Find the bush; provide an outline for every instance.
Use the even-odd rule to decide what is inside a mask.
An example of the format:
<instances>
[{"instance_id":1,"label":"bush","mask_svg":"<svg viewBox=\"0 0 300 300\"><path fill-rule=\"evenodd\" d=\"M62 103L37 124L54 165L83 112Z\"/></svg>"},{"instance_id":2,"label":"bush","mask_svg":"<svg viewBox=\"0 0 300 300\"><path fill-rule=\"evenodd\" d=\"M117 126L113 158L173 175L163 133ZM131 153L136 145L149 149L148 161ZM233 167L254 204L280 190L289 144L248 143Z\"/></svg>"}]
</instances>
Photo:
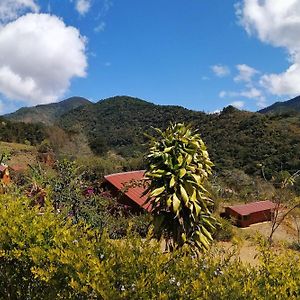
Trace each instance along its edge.
<instances>
[{"instance_id":1,"label":"bush","mask_svg":"<svg viewBox=\"0 0 300 300\"><path fill-rule=\"evenodd\" d=\"M184 248L180 250L165 254L161 252L161 245L157 242L132 235L128 235L126 240L111 240L105 232L102 234L83 223L74 224L48 208L42 213L35 208L30 207L28 199L1 195L0 200L0 299L7 299L199 299L298 299L300 292L300 273L299 256L287 249L284 253L274 252L262 245L260 253L260 263L256 268L242 264L235 254L212 249L205 254L198 257L194 256Z\"/></svg>"},{"instance_id":2,"label":"bush","mask_svg":"<svg viewBox=\"0 0 300 300\"><path fill-rule=\"evenodd\" d=\"M295 251L299 251L300 253L300 243L295 241L293 242L289 245L289 248L295 250Z\"/></svg>"},{"instance_id":3,"label":"bush","mask_svg":"<svg viewBox=\"0 0 300 300\"><path fill-rule=\"evenodd\" d=\"M218 241L230 241L234 236L234 232L232 224L230 221L222 218L219 218L218 220L220 225L218 229L214 235L214 239Z\"/></svg>"}]
</instances>

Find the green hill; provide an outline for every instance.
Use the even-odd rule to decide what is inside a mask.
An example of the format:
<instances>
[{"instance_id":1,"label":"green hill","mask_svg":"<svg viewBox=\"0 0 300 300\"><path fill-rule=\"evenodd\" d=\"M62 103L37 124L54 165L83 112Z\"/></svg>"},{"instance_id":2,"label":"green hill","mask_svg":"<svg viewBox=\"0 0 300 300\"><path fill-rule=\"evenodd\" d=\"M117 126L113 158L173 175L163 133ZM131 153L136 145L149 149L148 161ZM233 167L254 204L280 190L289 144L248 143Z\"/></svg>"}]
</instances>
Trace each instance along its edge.
<instances>
[{"instance_id":1,"label":"green hill","mask_svg":"<svg viewBox=\"0 0 300 300\"><path fill-rule=\"evenodd\" d=\"M120 96L107 99L91 105L77 108L63 115L58 122L59 126L72 133L82 133L86 136L93 151L97 154L102 154L109 150L113 150L125 157L141 156L145 151L145 141L144 132L153 133L150 126L164 128L171 122L191 122L198 128L204 140L207 144L213 160L216 165L216 170L242 169L249 174L258 174L261 170L259 164L265 165L267 174L284 169L292 171L300 169L300 115L283 117L243 111L230 107L225 108L220 114L206 114L201 112L193 111L177 106L165 106L157 105L135 98Z\"/></svg>"},{"instance_id":2,"label":"green hill","mask_svg":"<svg viewBox=\"0 0 300 300\"><path fill-rule=\"evenodd\" d=\"M119 96L104 100L92 105L79 108L64 114L59 121L59 125L66 130L73 132L82 132L88 137L91 147L95 153L100 154L110 149L115 150L125 156L131 156L138 155L142 152L144 152L144 148L143 144L145 141L143 133L149 130L151 126L166 127L170 121L192 121L205 115L204 113L196 112L177 106L163 106L157 105L135 98L124 96Z\"/></svg>"},{"instance_id":3,"label":"green hill","mask_svg":"<svg viewBox=\"0 0 300 300\"><path fill-rule=\"evenodd\" d=\"M284 170L295 171L300 169L300 113L266 114L240 111L231 106L226 108L219 114L206 114L202 112L189 110L179 106L168 106L158 105L136 98L124 96L118 96L92 103L82 98L71 98L56 104L45 105L27 109L28 113L21 114L22 109L11 115L12 119L17 121L22 120L29 114L32 122L42 122L55 123L56 128L34 124L14 123L4 119L0 128L0 140L4 141L37 144L47 137L53 144L54 150L66 154L87 155L89 148L97 155L102 155L111 150L125 158L142 157L145 152L147 139L143 133L153 134L151 127L165 128L171 122L182 122L191 123L198 129L207 145L217 172L236 169L242 170L251 175L260 174L262 165L264 165L266 173L269 177L277 171ZM46 119L42 116L35 117L39 110L45 111Z\"/></svg>"},{"instance_id":4,"label":"green hill","mask_svg":"<svg viewBox=\"0 0 300 300\"><path fill-rule=\"evenodd\" d=\"M258 112L263 113L281 114L295 112L300 112L300 96L298 96L290 100L281 102L277 102L270 106L263 109Z\"/></svg>"},{"instance_id":5,"label":"green hill","mask_svg":"<svg viewBox=\"0 0 300 300\"><path fill-rule=\"evenodd\" d=\"M57 103L54 103L42 105L38 105L34 107L24 107L20 109L13 113L5 115L4 117L12 121L15 121L29 123L42 123L47 125L51 125L62 115L78 107L91 104L90 100L80 97L72 97Z\"/></svg>"}]
</instances>

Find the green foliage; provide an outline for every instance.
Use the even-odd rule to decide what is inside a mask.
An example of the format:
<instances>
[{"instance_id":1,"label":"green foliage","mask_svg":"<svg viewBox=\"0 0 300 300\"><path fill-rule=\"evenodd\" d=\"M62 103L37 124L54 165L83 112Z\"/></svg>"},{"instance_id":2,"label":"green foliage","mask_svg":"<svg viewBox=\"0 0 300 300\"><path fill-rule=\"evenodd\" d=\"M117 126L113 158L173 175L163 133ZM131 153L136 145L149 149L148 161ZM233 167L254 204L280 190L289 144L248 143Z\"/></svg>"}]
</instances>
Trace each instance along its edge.
<instances>
[{"instance_id":1,"label":"green foliage","mask_svg":"<svg viewBox=\"0 0 300 300\"><path fill-rule=\"evenodd\" d=\"M146 150L144 144L146 140L143 136L143 132L147 132L151 126L165 130L170 122L181 122L192 123L197 128L201 128L202 137L218 172L229 170L238 169L249 175L261 176L261 170L256 166L261 163L266 166L265 173L269 180L275 171L286 170L292 173L300 168L300 140L299 135L300 131L299 124L300 115L283 117L275 115L265 115L238 110L231 107L225 109L219 114L207 114L189 110L176 106L161 106L146 102L139 99L122 96L104 100L92 105L87 106L71 111L58 121L61 127L70 131L82 131L88 138L90 144L96 143L99 138L102 144L99 150L104 149L102 145L109 150L113 150L125 157L141 157Z\"/></svg>"},{"instance_id":2,"label":"green foliage","mask_svg":"<svg viewBox=\"0 0 300 300\"><path fill-rule=\"evenodd\" d=\"M0 130L0 139L11 142L16 141L23 142L27 139L33 145L39 143L50 135L55 152L59 153L63 148L63 153L67 155L69 151L73 155L78 155L79 146L87 150L90 144L95 154L101 154L112 151L126 158L141 158L146 150L144 132L148 131L151 125L164 131L170 122L192 122L196 128L201 128L202 137L215 164L216 172L230 171L234 169L240 170L248 175L261 176L261 169L257 166L262 163L265 167L265 174L268 179L281 170L287 170L292 174L300 168L300 129L299 124L300 114L274 115L247 112L238 110L232 107L225 108L220 114L206 114L202 112L188 110L178 106L159 106L139 99L123 96L106 99L94 104L90 104L64 110L65 114L52 116L60 127L66 130L60 132L52 128L45 130L39 125L13 123L3 120ZM48 109L52 111L52 104ZM45 105L42 109L49 107ZM39 113L39 117L44 115Z\"/></svg>"},{"instance_id":3,"label":"green foliage","mask_svg":"<svg viewBox=\"0 0 300 300\"><path fill-rule=\"evenodd\" d=\"M154 235L159 238L163 237L168 241L173 249L173 243L177 246L181 246L186 243L198 249L209 249L209 244L212 240L212 234L215 229L216 220L212 217L213 201L210 197L209 193L204 186L211 172L211 168L213 164L210 160L204 143L200 137L191 127L180 123L169 126L164 132L156 128L159 138L151 138L149 154L147 156L147 168L145 176L151 180L150 187L146 190L150 193L147 201L152 205L152 213L154 217Z\"/></svg>"},{"instance_id":4,"label":"green foliage","mask_svg":"<svg viewBox=\"0 0 300 300\"><path fill-rule=\"evenodd\" d=\"M12 122L1 117L0 120L0 141L19 143L29 143L32 145L36 145L42 142L47 136L46 132L45 127L39 124L28 124L20 122Z\"/></svg>"},{"instance_id":5,"label":"green foliage","mask_svg":"<svg viewBox=\"0 0 300 300\"><path fill-rule=\"evenodd\" d=\"M141 157L146 149L145 145L143 145L146 141L142 133L147 131L151 125L162 128L166 128L170 121L189 121L193 118L200 118L203 113L194 112L177 106L160 106L135 98L123 96L119 96L100 101L92 105L83 107L69 112L62 117L59 121L60 126L69 131L83 131L89 139L89 143L92 147L95 154L109 150L113 150L124 157Z\"/></svg>"},{"instance_id":6,"label":"green foliage","mask_svg":"<svg viewBox=\"0 0 300 300\"><path fill-rule=\"evenodd\" d=\"M3 164L4 164L8 161L10 160L10 154L6 152L2 152L2 154L0 156L0 165Z\"/></svg>"},{"instance_id":7,"label":"green foliage","mask_svg":"<svg viewBox=\"0 0 300 300\"><path fill-rule=\"evenodd\" d=\"M98 181L102 178L94 178L88 171L88 166L86 171L78 167L77 163L66 160L63 160L56 163L56 170L45 169L40 165L30 167L26 174L20 174L18 179L14 173L14 181L18 180L18 186L12 184L11 188L15 188L30 198L32 205L44 206L47 199L56 211L71 219L76 223L83 221L88 223L91 227L96 228L100 232L107 231L110 238L116 239L125 237L129 229L142 237L146 236L151 219L151 215L147 214L135 215L131 214L127 207L118 203L116 200L101 194L101 186Z\"/></svg>"},{"instance_id":8,"label":"green foliage","mask_svg":"<svg viewBox=\"0 0 300 300\"><path fill-rule=\"evenodd\" d=\"M295 250L295 251L299 251L300 253L300 243L297 241L292 242L289 246L289 248Z\"/></svg>"},{"instance_id":9,"label":"green foliage","mask_svg":"<svg viewBox=\"0 0 300 300\"><path fill-rule=\"evenodd\" d=\"M111 199L95 195L83 199L82 204L79 208L78 213L79 218L87 223L101 232L106 231L109 237L113 239L122 239L126 238L127 233L130 229L131 233L135 233L141 237L145 238L146 237L151 220L151 215L146 213L138 215L131 214L125 206L118 203L115 199Z\"/></svg>"},{"instance_id":10,"label":"green foliage","mask_svg":"<svg viewBox=\"0 0 300 300\"><path fill-rule=\"evenodd\" d=\"M234 236L234 231L233 226L230 220L227 220L223 218L219 218L218 221L220 225L218 227L216 231L213 236L214 239L218 241L231 241Z\"/></svg>"},{"instance_id":11,"label":"green foliage","mask_svg":"<svg viewBox=\"0 0 300 300\"><path fill-rule=\"evenodd\" d=\"M298 261L298 255L288 250L283 253L279 251L274 252L262 244L259 256L261 261L255 268L242 264L235 253L219 251L215 249L197 257L183 249L169 253L162 253L160 244L150 240L128 235L126 240L110 240L106 233L100 234L83 223L74 224L69 220L51 210L51 206L46 207L43 213L31 206L29 199L0 195L0 298L5 299L143 299L256 299L298 299L300 292L300 267Z\"/></svg>"},{"instance_id":12,"label":"green foliage","mask_svg":"<svg viewBox=\"0 0 300 300\"><path fill-rule=\"evenodd\" d=\"M51 199L56 210L57 209L64 209L70 213L74 218L77 223L78 219L79 211L82 205L82 197L83 199L82 190L81 177L78 173L78 167L75 162L64 159L64 160L57 162L56 167L57 175L53 177L50 183L52 190Z\"/></svg>"}]
</instances>

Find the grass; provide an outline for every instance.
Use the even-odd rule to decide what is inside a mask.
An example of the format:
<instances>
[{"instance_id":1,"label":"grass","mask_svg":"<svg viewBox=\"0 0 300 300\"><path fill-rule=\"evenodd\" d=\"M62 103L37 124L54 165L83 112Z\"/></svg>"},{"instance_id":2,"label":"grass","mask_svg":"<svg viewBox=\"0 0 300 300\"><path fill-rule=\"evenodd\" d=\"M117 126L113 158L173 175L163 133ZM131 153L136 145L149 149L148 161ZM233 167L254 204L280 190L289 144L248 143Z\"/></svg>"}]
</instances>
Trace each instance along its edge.
<instances>
[{"instance_id":1,"label":"grass","mask_svg":"<svg viewBox=\"0 0 300 300\"><path fill-rule=\"evenodd\" d=\"M37 163L37 151L36 147L23 144L13 143L4 142L0 142L0 153L1 153L5 152L10 154L11 158L8 164L13 166L14 165L27 166L28 164L33 165Z\"/></svg>"}]
</instances>

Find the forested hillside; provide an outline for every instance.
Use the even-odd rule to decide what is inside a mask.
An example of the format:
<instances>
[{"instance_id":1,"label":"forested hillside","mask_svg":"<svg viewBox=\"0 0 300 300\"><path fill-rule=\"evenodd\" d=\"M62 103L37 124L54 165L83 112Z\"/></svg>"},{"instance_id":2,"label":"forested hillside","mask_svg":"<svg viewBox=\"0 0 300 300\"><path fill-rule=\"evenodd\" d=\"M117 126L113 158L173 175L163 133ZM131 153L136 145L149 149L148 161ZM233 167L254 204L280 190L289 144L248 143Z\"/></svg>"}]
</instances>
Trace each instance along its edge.
<instances>
[{"instance_id":1,"label":"forested hillside","mask_svg":"<svg viewBox=\"0 0 300 300\"><path fill-rule=\"evenodd\" d=\"M34 107L24 107L20 109L13 113L5 115L4 117L10 120L15 121L29 123L42 123L48 125L54 124L57 119L62 115L67 112L81 106L90 104L91 102L85 98L79 97L72 97L57 103L54 103L42 105L38 105Z\"/></svg>"},{"instance_id":2,"label":"forested hillside","mask_svg":"<svg viewBox=\"0 0 300 300\"><path fill-rule=\"evenodd\" d=\"M26 144L36 145L41 143L47 136L46 129L44 125L38 124L26 124L23 122L12 122L0 116L0 141L8 142L12 142Z\"/></svg>"},{"instance_id":3,"label":"forested hillside","mask_svg":"<svg viewBox=\"0 0 300 300\"><path fill-rule=\"evenodd\" d=\"M277 102L259 111L260 113L264 113L281 114L295 112L300 112L300 96L298 96L294 98L287 101L279 102Z\"/></svg>"},{"instance_id":4,"label":"forested hillside","mask_svg":"<svg viewBox=\"0 0 300 300\"><path fill-rule=\"evenodd\" d=\"M0 139L5 141L38 144L47 137L51 140L58 153L64 147L63 153L67 154L70 147L70 153L80 155L75 149L85 149L84 153L88 153L88 145L95 155L102 155L111 150L125 158L141 158L145 152L146 134L155 134L151 127L165 128L171 122L181 122L192 123L199 131L207 146L215 166L215 171L237 169L242 170L250 175L260 174L263 165L267 176L271 176L275 171L286 170L292 172L300 169L300 113L292 112L265 114L244 111L240 111L230 106L226 108L219 114L207 114L177 106L168 106L156 105L140 99L124 96L119 96L99 101L99 103L91 103L84 99L72 98L59 103L32 108L34 112L38 108L52 113L47 115L45 123L55 123L56 129L34 124L14 123L3 119L0 128ZM41 123L42 114L37 118L31 113L32 121ZM11 115L17 121L21 110ZM23 120L24 114L19 119Z\"/></svg>"},{"instance_id":5,"label":"forested hillside","mask_svg":"<svg viewBox=\"0 0 300 300\"><path fill-rule=\"evenodd\" d=\"M137 99L128 97L114 97L94 104L73 110L63 116L58 122L61 127L71 132L83 132L88 138L92 150L97 154L102 154L111 149L125 157L140 156L145 152L144 144L146 140L144 133L153 134L151 127L165 128L171 121L192 123L198 129L207 145L217 170L226 169L241 169L250 174L260 173L261 169L260 164L264 165L267 174L282 169L293 171L300 168L300 128L299 124L300 115L288 114L284 116L276 115L265 115L238 110L232 107L227 107L219 114L207 114L190 110L176 106L160 106Z\"/></svg>"}]
</instances>

